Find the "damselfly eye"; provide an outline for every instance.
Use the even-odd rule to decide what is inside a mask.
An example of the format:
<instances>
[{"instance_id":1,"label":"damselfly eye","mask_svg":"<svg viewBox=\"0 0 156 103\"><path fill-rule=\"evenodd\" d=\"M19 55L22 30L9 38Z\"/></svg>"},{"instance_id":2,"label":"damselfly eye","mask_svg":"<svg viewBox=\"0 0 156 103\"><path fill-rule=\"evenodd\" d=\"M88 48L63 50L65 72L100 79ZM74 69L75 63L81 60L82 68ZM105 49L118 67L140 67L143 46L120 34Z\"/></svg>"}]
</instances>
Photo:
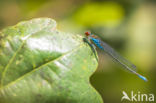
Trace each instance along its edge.
<instances>
[{"instance_id":1,"label":"damselfly eye","mask_svg":"<svg viewBox=\"0 0 156 103\"><path fill-rule=\"evenodd\" d=\"M86 34L84 35L88 36L92 33L88 31L84 33Z\"/></svg>"}]
</instances>

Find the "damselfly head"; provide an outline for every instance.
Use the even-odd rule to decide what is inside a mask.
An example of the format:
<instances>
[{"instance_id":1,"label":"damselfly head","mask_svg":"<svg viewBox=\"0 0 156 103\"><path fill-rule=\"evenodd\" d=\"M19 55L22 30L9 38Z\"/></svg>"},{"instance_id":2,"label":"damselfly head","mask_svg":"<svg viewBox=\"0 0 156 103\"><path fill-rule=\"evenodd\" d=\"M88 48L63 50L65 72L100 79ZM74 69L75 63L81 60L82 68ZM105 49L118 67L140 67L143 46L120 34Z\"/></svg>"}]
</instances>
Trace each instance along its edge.
<instances>
[{"instance_id":1,"label":"damselfly head","mask_svg":"<svg viewBox=\"0 0 156 103\"><path fill-rule=\"evenodd\" d=\"M87 36L91 35L91 32L90 31L86 31L85 34Z\"/></svg>"}]
</instances>

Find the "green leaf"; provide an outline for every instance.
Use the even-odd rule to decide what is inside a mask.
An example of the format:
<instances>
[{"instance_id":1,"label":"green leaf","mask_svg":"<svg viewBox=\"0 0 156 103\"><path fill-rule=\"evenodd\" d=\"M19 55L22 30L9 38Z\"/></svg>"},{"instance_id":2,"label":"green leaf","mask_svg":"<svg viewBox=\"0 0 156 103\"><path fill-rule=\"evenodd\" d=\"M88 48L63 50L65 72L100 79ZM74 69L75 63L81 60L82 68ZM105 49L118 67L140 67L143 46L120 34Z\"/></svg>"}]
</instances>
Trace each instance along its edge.
<instances>
[{"instance_id":1,"label":"green leaf","mask_svg":"<svg viewBox=\"0 0 156 103\"><path fill-rule=\"evenodd\" d=\"M90 85L89 78L93 73L96 69L97 65L96 59L91 50L89 46L82 41L83 36L66 33L56 30L56 23L54 20L47 18L39 18L28 21L21 22L15 26L9 27L3 30L0 34L0 103L102 103L102 100L100 96L92 86Z\"/></svg>"}]
</instances>

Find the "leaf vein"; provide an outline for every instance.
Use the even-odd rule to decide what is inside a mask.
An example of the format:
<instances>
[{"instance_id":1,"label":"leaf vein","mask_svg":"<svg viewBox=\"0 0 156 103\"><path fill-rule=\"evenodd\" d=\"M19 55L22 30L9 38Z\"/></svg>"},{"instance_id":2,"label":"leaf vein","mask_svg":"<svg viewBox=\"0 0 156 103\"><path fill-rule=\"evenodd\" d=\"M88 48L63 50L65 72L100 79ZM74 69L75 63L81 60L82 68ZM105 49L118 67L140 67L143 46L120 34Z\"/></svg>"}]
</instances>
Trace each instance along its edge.
<instances>
[{"instance_id":1,"label":"leaf vein","mask_svg":"<svg viewBox=\"0 0 156 103\"><path fill-rule=\"evenodd\" d=\"M72 50L66 53L55 59L44 64L29 72L17 79L13 81L5 86L0 88L0 90L4 88L5 87L7 87L17 82L18 81L22 80L24 78L34 72L42 68L42 67L47 65L50 64L50 63L58 60L66 55L67 55L75 51L84 46L84 44L80 44L77 48L76 46L76 49L72 49Z\"/></svg>"}]
</instances>

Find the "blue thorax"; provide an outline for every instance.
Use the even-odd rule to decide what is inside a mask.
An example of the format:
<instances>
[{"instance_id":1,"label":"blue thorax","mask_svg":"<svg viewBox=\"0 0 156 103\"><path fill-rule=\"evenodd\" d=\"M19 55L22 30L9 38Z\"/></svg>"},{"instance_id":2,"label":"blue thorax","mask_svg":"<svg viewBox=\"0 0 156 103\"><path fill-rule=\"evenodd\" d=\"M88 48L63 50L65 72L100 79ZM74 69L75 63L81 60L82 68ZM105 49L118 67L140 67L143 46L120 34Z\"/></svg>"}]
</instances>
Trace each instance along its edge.
<instances>
[{"instance_id":1,"label":"blue thorax","mask_svg":"<svg viewBox=\"0 0 156 103\"><path fill-rule=\"evenodd\" d=\"M101 45L100 40L92 37L90 38L94 43L94 44L100 48L100 49L104 49Z\"/></svg>"}]
</instances>

